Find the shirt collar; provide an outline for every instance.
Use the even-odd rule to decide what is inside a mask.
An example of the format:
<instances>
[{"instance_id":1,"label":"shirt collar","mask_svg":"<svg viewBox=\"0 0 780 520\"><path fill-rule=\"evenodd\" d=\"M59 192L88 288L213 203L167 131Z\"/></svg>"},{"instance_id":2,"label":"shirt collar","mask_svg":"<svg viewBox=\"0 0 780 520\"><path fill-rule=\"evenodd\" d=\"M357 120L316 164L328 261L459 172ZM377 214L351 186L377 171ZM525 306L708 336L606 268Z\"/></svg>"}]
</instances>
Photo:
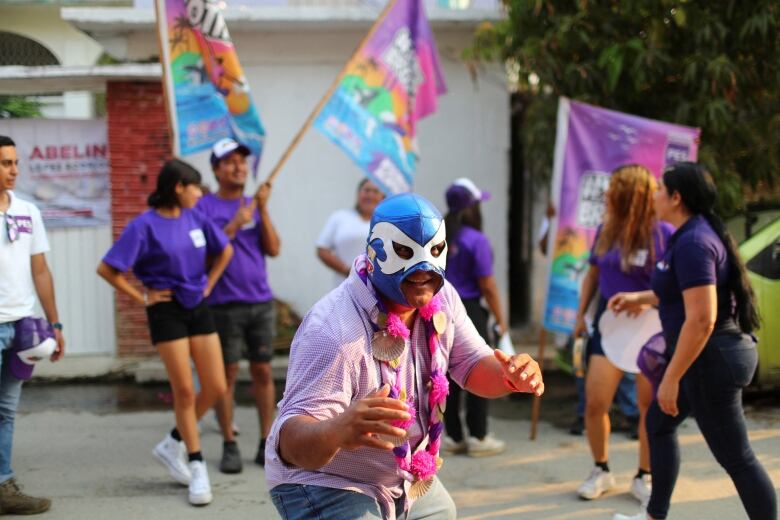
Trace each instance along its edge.
<instances>
[{"instance_id":1,"label":"shirt collar","mask_svg":"<svg viewBox=\"0 0 780 520\"><path fill-rule=\"evenodd\" d=\"M366 312L372 322L376 323L378 319L379 313L378 299L370 280L363 281L358 273L361 269L365 269L367 264L367 259L364 253L355 259L353 266L346 281L348 290L352 299L359 308Z\"/></svg>"},{"instance_id":2,"label":"shirt collar","mask_svg":"<svg viewBox=\"0 0 780 520\"><path fill-rule=\"evenodd\" d=\"M704 219L703 215L697 214L692 216L681 226L674 231L670 238L670 242L675 240L684 232L700 225Z\"/></svg>"},{"instance_id":3,"label":"shirt collar","mask_svg":"<svg viewBox=\"0 0 780 520\"><path fill-rule=\"evenodd\" d=\"M12 190L6 190L5 194L6 192L8 195L8 206L5 212L6 213L10 212L14 205L15 196L14 195Z\"/></svg>"}]
</instances>

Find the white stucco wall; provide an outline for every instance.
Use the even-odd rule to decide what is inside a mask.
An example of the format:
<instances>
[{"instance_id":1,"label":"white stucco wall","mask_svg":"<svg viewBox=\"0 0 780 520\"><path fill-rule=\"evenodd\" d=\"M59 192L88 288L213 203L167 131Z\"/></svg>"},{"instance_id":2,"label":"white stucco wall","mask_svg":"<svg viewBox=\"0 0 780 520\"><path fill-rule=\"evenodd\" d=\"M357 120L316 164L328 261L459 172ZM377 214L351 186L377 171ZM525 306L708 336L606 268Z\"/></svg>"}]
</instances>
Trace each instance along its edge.
<instances>
[{"instance_id":1,"label":"white stucco wall","mask_svg":"<svg viewBox=\"0 0 780 520\"><path fill-rule=\"evenodd\" d=\"M102 53L102 47L86 35L61 19L59 6L15 6L3 5L0 17L0 31L11 32L35 40L55 55L61 65L93 65ZM67 92L62 96L47 96L40 99L44 116L56 118L88 118L93 116L92 94L88 92Z\"/></svg>"},{"instance_id":2,"label":"white stucco wall","mask_svg":"<svg viewBox=\"0 0 780 520\"><path fill-rule=\"evenodd\" d=\"M466 67L456 58L460 48L470 41L471 35L466 31L436 33L449 92L441 98L438 112L419 123L418 135L422 158L415 186L417 192L431 199L441 210L445 210L443 193L450 181L466 175L492 193L494 198L483 205L485 230L494 247L496 276L505 304L508 275L507 245L509 126L509 102L500 71L494 69L473 84ZM283 241L280 257L269 261L270 283L277 296L291 303L295 310L302 313L331 288L331 273L316 259L314 242L326 219L334 210L353 205L356 187L363 175L340 149L312 128L278 177L270 204L271 215ZM346 61L364 34L358 31L336 32L307 32L247 33L234 31L232 35L268 134L260 177L264 179L292 138ZM207 153L188 158L204 172L209 170Z\"/></svg>"}]
</instances>

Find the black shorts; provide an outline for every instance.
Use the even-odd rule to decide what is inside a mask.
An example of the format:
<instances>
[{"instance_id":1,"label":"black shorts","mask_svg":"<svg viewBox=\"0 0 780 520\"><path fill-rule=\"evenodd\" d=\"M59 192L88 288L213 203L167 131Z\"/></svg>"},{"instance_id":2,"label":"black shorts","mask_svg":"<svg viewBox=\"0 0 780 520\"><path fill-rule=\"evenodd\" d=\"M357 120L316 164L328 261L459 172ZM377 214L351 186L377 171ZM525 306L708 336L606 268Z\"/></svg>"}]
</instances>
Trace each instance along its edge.
<instances>
[{"instance_id":1,"label":"black shorts","mask_svg":"<svg viewBox=\"0 0 780 520\"><path fill-rule=\"evenodd\" d=\"M275 305L273 300L267 302L255 303L233 303L211 306L217 325L217 331L219 335L225 364L238 363L243 357L254 363L263 363L270 362L273 354L272 343L275 333Z\"/></svg>"},{"instance_id":2,"label":"black shorts","mask_svg":"<svg viewBox=\"0 0 780 520\"><path fill-rule=\"evenodd\" d=\"M194 309L187 309L174 300L169 302L160 302L146 308L148 321L152 342L154 344L200 335L206 335L216 332L214 317L206 302L202 300Z\"/></svg>"}]
</instances>

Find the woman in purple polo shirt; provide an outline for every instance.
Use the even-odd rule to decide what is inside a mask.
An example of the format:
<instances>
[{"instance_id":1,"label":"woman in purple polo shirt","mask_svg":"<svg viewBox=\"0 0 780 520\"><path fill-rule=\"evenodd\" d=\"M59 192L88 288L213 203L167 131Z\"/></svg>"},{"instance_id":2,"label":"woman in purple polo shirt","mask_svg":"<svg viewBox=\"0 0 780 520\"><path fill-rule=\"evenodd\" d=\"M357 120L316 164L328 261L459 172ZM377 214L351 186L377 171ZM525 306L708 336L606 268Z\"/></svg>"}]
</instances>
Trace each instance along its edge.
<instances>
[{"instance_id":1,"label":"woman in purple polo shirt","mask_svg":"<svg viewBox=\"0 0 780 520\"><path fill-rule=\"evenodd\" d=\"M693 163L678 163L664 173L662 185L655 198L657 216L678 228L652 274L652 291L615 294L609 302L609 307L617 312L635 310L647 305L658 305L666 347L668 364L647 415L647 424L652 466L652 494L646 509L635 516L615 515L615 520L658 520L667 518L671 497L679 471L680 462L676 428L691 413L694 417L711 451L733 480L749 519L777 519L776 495L773 484L751 449L747 434L741 400L742 389L752 380L757 364L755 341L750 334L760 324L752 289L735 244L722 221L714 212L716 189L711 177L701 166Z\"/></svg>"},{"instance_id":2,"label":"woman in purple polo shirt","mask_svg":"<svg viewBox=\"0 0 780 520\"><path fill-rule=\"evenodd\" d=\"M462 178L455 181L445 193L449 213L445 216L448 250L446 278L455 288L462 300L468 315L480 336L487 342L488 334L488 311L480 304L483 296L494 317L501 335L508 331L500 303L500 298L493 271L492 248L487 238L482 232L482 220L479 202L489 199L489 193L478 189L470 179ZM451 380L445 415L446 436L441 448L451 453L466 453L470 456L477 457L497 454L505 451L505 442L488 434L487 429L488 400L466 391L466 424L469 436L465 438L460 420L461 387Z\"/></svg>"},{"instance_id":3,"label":"woman in purple polo shirt","mask_svg":"<svg viewBox=\"0 0 780 520\"><path fill-rule=\"evenodd\" d=\"M104 257L97 272L116 289L128 295L140 305L145 305L152 341L164 362L174 396L176 427L154 448L153 455L167 467L172 477L181 484L189 486L189 502L194 505L207 505L212 498L208 476L201 452L197 421L227 390L221 350L212 313L204 301L225 269L232 255L232 247L224 233L192 208L202 195L200 173L184 161L173 159L164 164L158 176L156 191L148 197L149 209L128 224L120 237ZM140 292L122 273L131 269L144 286ZM201 385L201 391L196 395L192 379L191 360L195 365ZM207 256L214 258L207 272Z\"/></svg>"},{"instance_id":4,"label":"woman in purple polo shirt","mask_svg":"<svg viewBox=\"0 0 780 520\"><path fill-rule=\"evenodd\" d=\"M602 347L599 321L609 298L618 292L644 290L650 288L650 276L654 262L663 254L665 245L671 233L671 227L656 221L653 204L653 195L657 187L655 179L645 167L637 165L625 165L613 171L605 198L606 210L603 223L598 229L589 260L590 267L583 281L580 301L574 333L575 338L586 333L584 314L597 290L600 294L593 326L593 332L588 342L588 363L585 394L586 399L585 426L595 465L591 473L578 489L579 497L588 500L595 499L616 485L608 464L609 435L611 427L608 412L624 373L607 358ZM631 494L641 502L645 502L650 494L650 458L644 424L645 416L652 397L651 384L639 373L636 378L639 410L639 467L630 487Z\"/></svg>"}]
</instances>

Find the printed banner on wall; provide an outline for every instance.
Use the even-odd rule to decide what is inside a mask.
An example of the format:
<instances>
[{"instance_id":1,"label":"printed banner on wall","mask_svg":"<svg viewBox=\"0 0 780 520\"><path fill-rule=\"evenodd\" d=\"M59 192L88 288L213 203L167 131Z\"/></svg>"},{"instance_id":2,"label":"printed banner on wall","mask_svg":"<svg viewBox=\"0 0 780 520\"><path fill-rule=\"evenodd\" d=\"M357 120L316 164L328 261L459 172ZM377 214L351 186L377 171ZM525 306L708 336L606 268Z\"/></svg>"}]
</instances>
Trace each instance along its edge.
<instances>
[{"instance_id":1,"label":"printed banner on wall","mask_svg":"<svg viewBox=\"0 0 780 520\"><path fill-rule=\"evenodd\" d=\"M0 134L11 137L16 144L19 172L13 192L20 197L33 203L39 208L48 227L71 227L104 225L110 223L110 198L107 127L105 120L9 119L0 119Z\"/></svg>"},{"instance_id":2,"label":"printed banner on wall","mask_svg":"<svg viewBox=\"0 0 780 520\"><path fill-rule=\"evenodd\" d=\"M174 154L183 156L205 150L224 137L231 137L247 145L252 151L254 171L256 175L262 151L265 133L259 115L252 98L249 85L239 61L222 14L218 0L157 0L157 22L162 48L161 61L165 71L165 86L173 132Z\"/></svg>"},{"instance_id":3,"label":"printed banner on wall","mask_svg":"<svg viewBox=\"0 0 780 520\"><path fill-rule=\"evenodd\" d=\"M658 178L666 167L680 161L696 161L700 134L699 129L652 120L601 108L561 98L559 103L552 187L551 191L557 214L550 232L552 250L548 287L543 322L545 329L569 334L574 328L579 300L579 289L588 265L589 252L604 211L604 195L609 183L610 172L619 166L630 163L644 165Z\"/></svg>"},{"instance_id":4,"label":"printed banner on wall","mask_svg":"<svg viewBox=\"0 0 780 520\"><path fill-rule=\"evenodd\" d=\"M410 191L417 161L416 121L436 111L438 96L447 92L438 58L436 44L425 14L422 0L396 0L383 19L378 20L370 37L351 59L343 79L315 121L315 126L337 145L388 195Z\"/></svg>"}]
</instances>

